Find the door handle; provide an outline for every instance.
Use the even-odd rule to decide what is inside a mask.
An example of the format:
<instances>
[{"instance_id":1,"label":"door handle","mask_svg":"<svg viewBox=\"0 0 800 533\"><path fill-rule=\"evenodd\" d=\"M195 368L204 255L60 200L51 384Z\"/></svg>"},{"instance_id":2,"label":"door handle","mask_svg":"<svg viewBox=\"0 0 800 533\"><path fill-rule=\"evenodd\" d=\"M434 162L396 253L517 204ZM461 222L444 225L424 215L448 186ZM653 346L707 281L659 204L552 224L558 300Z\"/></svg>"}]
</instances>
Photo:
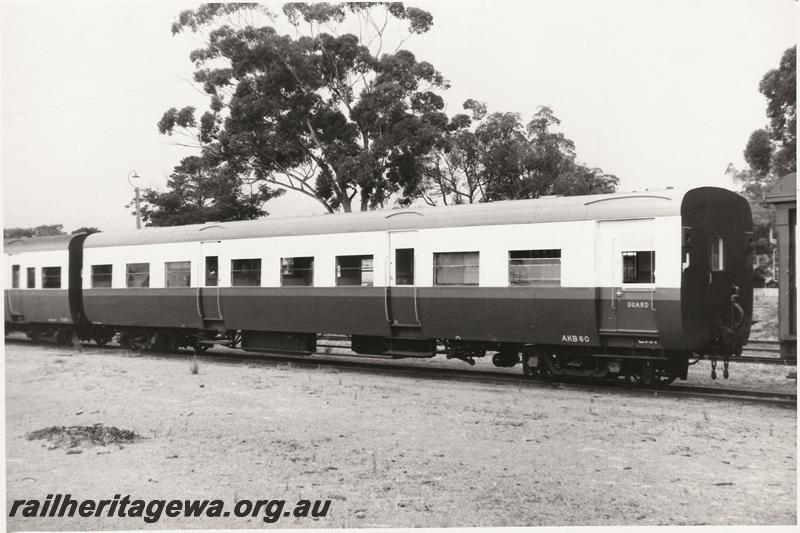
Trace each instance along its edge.
<instances>
[{"instance_id":1,"label":"door handle","mask_svg":"<svg viewBox=\"0 0 800 533\"><path fill-rule=\"evenodd\" d=\"M618 297L622 295L624 293L620 290L617 290L616 292L616 296Z\"/></svg>"}]
</instances>

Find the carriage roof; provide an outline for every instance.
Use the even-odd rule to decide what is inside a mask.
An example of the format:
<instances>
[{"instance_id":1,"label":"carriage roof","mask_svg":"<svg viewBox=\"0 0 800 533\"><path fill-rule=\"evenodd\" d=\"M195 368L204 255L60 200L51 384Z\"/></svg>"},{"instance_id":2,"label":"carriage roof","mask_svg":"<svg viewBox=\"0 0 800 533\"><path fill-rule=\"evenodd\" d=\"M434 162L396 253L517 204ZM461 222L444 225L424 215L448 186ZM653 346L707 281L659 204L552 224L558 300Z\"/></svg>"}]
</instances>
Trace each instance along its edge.
<instances>
[{"instance_id":1,"label":"carriage roof","mask_svg":"<svg viewBox=\"0 0 800 533\"><path fill-rule=\"evenodd\" d=\"M322 214L309 216L271 217L250 221L220 222L170 227L147 228L122 232L106 232L89 235L83 247L95 247L268 237L396 230L556 222L679 215L684 191L669 190L562 197L546 197L528 200L517 200L433 207L415 207L351 213Z\"/></svg>"}]
</instances>

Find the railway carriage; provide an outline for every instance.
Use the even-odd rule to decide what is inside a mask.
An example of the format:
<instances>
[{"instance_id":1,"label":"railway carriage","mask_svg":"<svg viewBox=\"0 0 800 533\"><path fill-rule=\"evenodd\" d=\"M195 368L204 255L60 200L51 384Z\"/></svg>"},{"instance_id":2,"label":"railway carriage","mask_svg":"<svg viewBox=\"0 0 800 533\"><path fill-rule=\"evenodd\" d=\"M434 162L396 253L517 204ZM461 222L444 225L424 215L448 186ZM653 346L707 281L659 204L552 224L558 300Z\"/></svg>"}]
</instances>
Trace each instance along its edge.
<instances>
[{"instance_id":1,"label":"railway carriage","mask_svg":"<svg viewBox=\"0 0 800 533\"><path fill-rule=\"evenodd\" d=\"M748 202L730 191L714 188L549 198L466 205L218 223L88 235L73 245L81 250L81 274L74 279L80 298L74 302L73 318L91 329L81 335L104 338L117 331L123 344L167 350L189 345L201 350L215 343L239 345L246 350L314 353L319 334L348 334L354 352L394 357L430 357L441 353L470 362L491 352L497 366L512 366L522 361L525 372L605 378L626 376L645 381L684 379L692 353L724 357L739 353L749 334L752 305L751 267L747 251L752 222Z\"/></svg>"},{"instance_id":2,"label":"railway carriage","mask_svg":"<svg viewBox=\"0 0 800 533\"><path fill-rule=\"evenodd\" d=\"M80 298L79 290L75 291L75 282L70 291L70 281L80 277L80 265L72 262L80 257L80 243L85 236L64 235L31 239L10 239L3 244L6 258L8 284L5 291L4 314L6 332L17 330L26 331L32 339L54 339L60 342L71 340L74 325L80 320L75 311Z\"/></svg>"}]
</instances>

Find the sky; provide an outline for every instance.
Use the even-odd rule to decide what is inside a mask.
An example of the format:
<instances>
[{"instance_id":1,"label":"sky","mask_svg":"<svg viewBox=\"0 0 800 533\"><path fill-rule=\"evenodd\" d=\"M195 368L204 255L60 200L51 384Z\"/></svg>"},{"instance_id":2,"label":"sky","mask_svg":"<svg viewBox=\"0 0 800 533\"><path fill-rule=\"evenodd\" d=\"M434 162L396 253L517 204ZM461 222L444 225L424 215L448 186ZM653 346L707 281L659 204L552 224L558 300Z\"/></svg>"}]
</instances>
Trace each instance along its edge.
<instances>
[{"instance_id":1,"label":"sky","mask_svg":"<svg viewBox=\"0 0 800 533\"><path fill-rule=\"evenodd\" d=\"M729 162L743 166L742 151L752 130L766 126L766 99L757 91L760 78L777 66L782 53L796 42L798 2L791 0L608 0L434 1L408 2L431 12L435 23L429 34L415 36L404 45L420 59L431 62L450 82L451 88L443 93L449 114L460 112L463 101L471 97L486 103L490 111L518 111L527 122L542 104L551 107L561 122L561 131L575 142L578 161L619 176L621 191L708 185L736 188L724 173ZM109 231L135 228L135 219L125 206L134 196L127 179L135 169L140 187L163 188L172 170L182 157L196 152L157 132L156 124L166 109L192 105L203 111L209 102L193 83L189 51L204 46L202 34L171 35L170 26L178 13L193 3L17 3L2 1L0 5L0 95L2 144L3 218L5 228L61 223L67 231L86 225ZM265 206L275 216L322 213L322 206L292 191Z\"/></svg>"}]
</instances>

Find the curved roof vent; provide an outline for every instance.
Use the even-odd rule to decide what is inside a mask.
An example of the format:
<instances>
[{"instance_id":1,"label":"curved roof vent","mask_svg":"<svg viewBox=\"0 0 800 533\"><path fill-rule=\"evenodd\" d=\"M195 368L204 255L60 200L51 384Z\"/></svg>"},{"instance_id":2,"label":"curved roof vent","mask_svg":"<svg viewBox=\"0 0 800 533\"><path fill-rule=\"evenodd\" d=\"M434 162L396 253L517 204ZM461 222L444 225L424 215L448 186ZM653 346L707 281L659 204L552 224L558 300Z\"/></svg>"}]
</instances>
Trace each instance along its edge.
<instances>
[{"instance_id":1,"label":"curved roof vent","mask_svg":"<svg viewBox=\"0 0 800 533\"><path fill-rule=\"evenodd\" d=\"M401 212L392 213L385 216L385 219L388 219L392 217L403 215L413 215L424 216L423 214L415 211L399 211Z\"/></svg>"},{"instance_id":2,"label":"curved roof vent","mask_svg":"<svg viewBox=\"0 0 800 533\"><path fill-rule=\"evenodd\" d=\"M635 195L619 197L603 198L590 201L583 204L588 205L604 202L620 200L629 199L637 199L646 198L661 199L670 201L673 200L669 197L657 195L651 195L637 194Z\"/></svg>"},{"instance_id":3,"label":"curved roof vent","mask_svg":"<svg viewBox=\"0 0 800 533\"><path fill-rule=\"evenodd\" d=\"M218 224L209 224L199 229L198 231L203 231L216 228L224 230L225 229L222 225Z\"/></svg>"}]
</instances>

